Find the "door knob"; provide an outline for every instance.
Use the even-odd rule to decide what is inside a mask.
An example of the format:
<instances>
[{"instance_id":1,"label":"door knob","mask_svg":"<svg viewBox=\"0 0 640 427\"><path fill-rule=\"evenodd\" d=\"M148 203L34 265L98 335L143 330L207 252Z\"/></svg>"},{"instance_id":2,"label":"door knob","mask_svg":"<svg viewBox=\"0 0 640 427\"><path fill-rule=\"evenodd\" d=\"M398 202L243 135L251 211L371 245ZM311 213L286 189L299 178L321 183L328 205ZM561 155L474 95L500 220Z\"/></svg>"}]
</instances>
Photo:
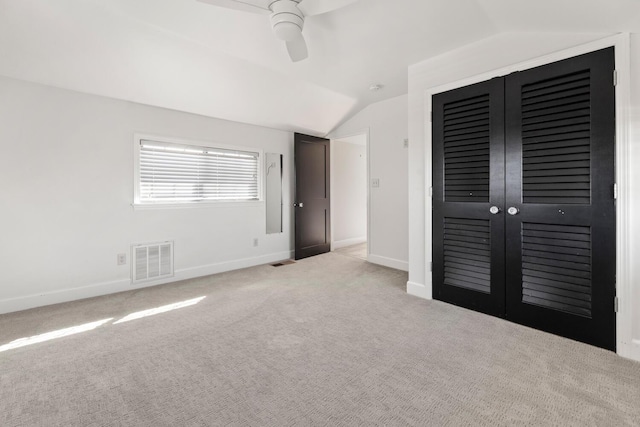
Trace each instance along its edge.
<instances>
[{"instance_id":1,"label":"door knob","mask_svg":"<svg viewBox=\"0 0 640 427\"><path fill-rule=\"evenodd\" d=\"M293 206L296 207L303 208L303 204L302 202L300 203L294 203Z\"/></svg>"},{"instance_id":2,"label":"door knob","mask_svg":"<svg viewBox=\"0 0 640 427\"><path fill-rule=\"evenodd\" d=\"M515 215L519 213L519 209L515 207L509 207L507 211L509 215Z\"/></svg>"},{"instance_id":3,"label":"door knob","mask_svg":"<svg viewBox=\"0 0 640 427\"><path fill-rule=\"evenodd\" d=\"M492 206L489 210L491 214L498 214L501 210L500 208L496 206Z\"/></svg>"}]
</instances>

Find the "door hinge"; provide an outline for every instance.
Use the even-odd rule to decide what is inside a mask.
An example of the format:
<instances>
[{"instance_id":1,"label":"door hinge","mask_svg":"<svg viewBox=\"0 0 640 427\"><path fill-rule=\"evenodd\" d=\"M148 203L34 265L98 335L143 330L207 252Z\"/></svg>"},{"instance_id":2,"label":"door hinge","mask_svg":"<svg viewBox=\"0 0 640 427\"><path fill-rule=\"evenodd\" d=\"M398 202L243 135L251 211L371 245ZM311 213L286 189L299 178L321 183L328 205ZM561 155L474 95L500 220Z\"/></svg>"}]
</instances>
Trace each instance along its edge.
<instances>
[{"instance_id":1,"label":"door hinge","mask_svg":"<svg viewBox=\"0 0 640 427\"><path fill-rule=\"evenodd\" d=\"M433 122L433 111L430 111L430 122Z\"/></svg>"},{"instance_id":2,"label":"door hinge","mask_svg":"<svg viewBox=\"0 0 640 427\"><path fill-rule=\"evenodd\" d=\"M433 262L429 262L429 271L432 272L433 272Z\"/></svg>"},{"instance_id":3,"label":"door hinge","mask_svg":"<svg viewBox=\"0 0 640 427\"><path fill-rule=\"evenodd\" d=\"M613 73L613 85L616 86L617 86L618 79L618 75L617 70L614 70Z\"/></svg>"},{"instance_id":4,"label":"door hinge","mask_svg":"<svg viewBox=\"0 0 640 427\"><path fill-rule=\"evenodd\" d=\"M617 200L618 196L618 190L617 183L614 183L613 186L613 199L616 200Z\"/></svg>"},{"instance_id":5,"label":"door hinge","mask_svg":"<svg viewBox=\"0 0 640 427\"><path fill-rule=\"evenodd\" d=\"M617 313L618 313L619 309L619 307L618 296L614 297L614 312Z\"/></svg>"},{"instance_id":6,"label":"door hinge","mask_svg":"<svg viewBox=\"0 0 640 427\"><path fill-rule=\"evenodd\" d=\"M431 187L433 186L429 187L428 192L429 197L433 197L433 187Z\"/></svg>"}]
</instances>

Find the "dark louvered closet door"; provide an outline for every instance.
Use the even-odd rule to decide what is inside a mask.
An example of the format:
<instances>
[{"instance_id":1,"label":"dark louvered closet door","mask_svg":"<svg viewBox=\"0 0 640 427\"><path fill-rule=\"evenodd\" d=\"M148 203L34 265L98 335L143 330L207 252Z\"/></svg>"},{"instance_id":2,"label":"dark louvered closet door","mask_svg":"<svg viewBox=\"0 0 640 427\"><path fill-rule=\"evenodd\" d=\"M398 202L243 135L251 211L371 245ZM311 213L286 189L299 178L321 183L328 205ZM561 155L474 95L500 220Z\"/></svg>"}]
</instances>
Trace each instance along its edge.
<instances>
[{"instance_id":1,"label":"dark louvered closet door","mask_svg":"<svg viewBox=\"0 0 640 427\"><path fill-rule=\"evenodd\" d=\"M504 220L502 212L491 214L491 206L500 207L504 206L504 79L495 79L490 81L437 95L433 97L434 213L433 217L434 249L433 262L434 298L494 315L504 315Z\"/></svg>"},{"instance_id":2,"label":"dark louvered closet door","mask_svg":"<svg viewBox=\"0 0 640 427\"><path fill-rule=\"evenodd\" d=\"M615 350L615 208L613 195L614 173L615 102L613 80L615 50L611 48L433 96L433 285L435 298L605 348Z\"/></svg>"},{"instance_id":3,"label":"dark louvered closet door","mask_svg":"<svg viewBox=\"0 0 640 427\"><path fill-rule=\"evenodd\" d=\"M505 211L506 229L507 302L506 317L511 320L608 349L615 349L615 211L613 195L614 177L614 88L613 84L614 52L612 48L506 76L506 200Z\"/></svg>"}]
</instances>

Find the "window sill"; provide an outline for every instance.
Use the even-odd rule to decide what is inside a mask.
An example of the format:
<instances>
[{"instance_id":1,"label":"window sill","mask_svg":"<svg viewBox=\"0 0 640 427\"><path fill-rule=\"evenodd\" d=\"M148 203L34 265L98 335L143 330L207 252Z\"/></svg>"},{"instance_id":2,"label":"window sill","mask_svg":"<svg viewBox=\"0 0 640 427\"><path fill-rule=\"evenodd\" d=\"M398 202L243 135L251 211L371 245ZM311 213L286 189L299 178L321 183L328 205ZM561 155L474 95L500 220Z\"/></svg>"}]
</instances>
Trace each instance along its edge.
<instances>
[{"instance_id":1,"label":"window sill","mask_svg":"<svg viewBox=\"0 0 640 427\"><path fill-rule=\"evenodd\" d=\"M205 202L183 203L136 203L130 204L135 211L177 209L190 209L213 208L239 208L237 207L252 208L259 207L264 205L264 200L255 200L253 201L231 201Z\"/></svg>"}]
</instances>

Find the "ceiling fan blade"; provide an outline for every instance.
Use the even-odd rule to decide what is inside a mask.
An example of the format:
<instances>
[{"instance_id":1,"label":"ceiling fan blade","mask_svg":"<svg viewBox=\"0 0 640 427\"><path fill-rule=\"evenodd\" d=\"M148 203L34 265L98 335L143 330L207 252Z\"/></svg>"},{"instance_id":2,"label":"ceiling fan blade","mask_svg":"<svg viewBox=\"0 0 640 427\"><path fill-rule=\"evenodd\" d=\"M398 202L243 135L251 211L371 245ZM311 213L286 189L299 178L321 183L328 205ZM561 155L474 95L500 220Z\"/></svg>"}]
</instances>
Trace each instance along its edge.
<instances>
[{"instance_id":1,"label":"ceiling fan blade","mask_svg":"<svg viewBox=\"0 0 640 427\"><path fill-rule=\"evenodd\" d=\"M231 9L261 14L270 14L271 12L268 7L269 1L267 0L197 0L197 1L208 4L229 9Z\"/></svg>"},{"instance_id":2,"label":"ceiling fan blade","mask_svg":"<svg viewBox=\"0 0 640 427\"><path fill-rule=\"evenodd\" d=\"M290 57L293 62L297 62L307 58L308 56L308 51L306 43L302 36L294 40L286 42L287 49Z\"/></svg>"},{"instance_id":3,"label":"ceiling fan blade","mask_svg":"<svg viewBox=\"0 0 640 427\"><path fill-rule=\"evenodd\" d=\"M357 1L358 0L303 0L298 4L298 8L302 11L305 16L310 16L317 15L335 10L346 6Z\"/></svg>"}]
</instances>

